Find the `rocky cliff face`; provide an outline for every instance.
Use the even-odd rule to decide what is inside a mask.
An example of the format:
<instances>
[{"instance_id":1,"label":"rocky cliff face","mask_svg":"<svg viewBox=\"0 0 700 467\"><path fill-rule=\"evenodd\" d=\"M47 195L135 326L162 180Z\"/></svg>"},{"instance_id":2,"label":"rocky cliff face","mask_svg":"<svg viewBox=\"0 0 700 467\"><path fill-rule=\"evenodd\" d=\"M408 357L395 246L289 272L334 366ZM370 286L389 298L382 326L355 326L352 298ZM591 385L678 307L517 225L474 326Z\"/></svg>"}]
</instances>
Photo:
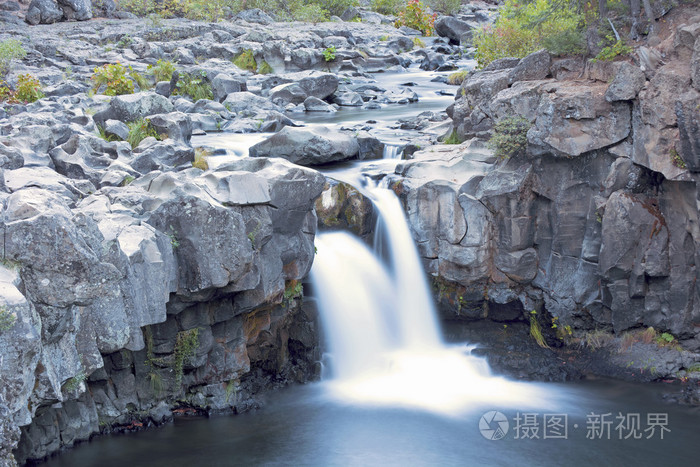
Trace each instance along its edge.
<instances>
[{"instance_id":1,"label":"rocky cliff face","mask_svg":"<svg viewBox=\"0 0 700 467\"><path fill-rule=\"evenodd\" d=\"M624 346L608 358L638 371L654 367L650 377L697 377L700 345L700 305L698 301L698 192L697 143L700 139L700 94L695 71L700 65L699 17L683 19L657 48L641 48L633 61L586 63L552 58L543 50L520 60L502 59L465 79L450 112L454 130L461 138L488 137L498 119L519 115L530 123L527 154L499 161L474 140L457 147L432 147L414 154L414 160L399 165L393 187L402 195L418 246L435 284L445 318L452 320L476 320L487 318L503 323L525 321L536 315L552 346L560 346L575 334L577 346L605 333L611 344ZM646 347L647 365L635 359L631 343ZM641 339L640 331L649 327L664 339ZM669 356L664 341L675 345L676 354Z\"/></svg>"},{"instance_id":2,"label":"rocky cliff face","mask_svg":"<svg viewBox=\"0 0 700 467\"><path fill-rule=\"evenodd\" d=\"M274 381L302 381L312 377L316 334L313 311L301 309L301 280L311 267L316 217L312 206L323 185L322 175L281 161L257 160L228 165L204 174L198 168L175 173L154 172L123 188L106 188L84 196L70 194L71 180L55 174L53 183L43 183L39 173L29 168L4 174L12 193L3 193L3 310L15 324L0 333L3 350L0 373L3 408L15 425L24 426L18 460L40 457L64 445L84 439L108 426L164 421L174 405L207 409L244 409L251 395ZM3 432L5 447L11 449L20 435L16 429ZM261 378L263 374L275 375L271 381Z\"/></svg>"}]
</instances>

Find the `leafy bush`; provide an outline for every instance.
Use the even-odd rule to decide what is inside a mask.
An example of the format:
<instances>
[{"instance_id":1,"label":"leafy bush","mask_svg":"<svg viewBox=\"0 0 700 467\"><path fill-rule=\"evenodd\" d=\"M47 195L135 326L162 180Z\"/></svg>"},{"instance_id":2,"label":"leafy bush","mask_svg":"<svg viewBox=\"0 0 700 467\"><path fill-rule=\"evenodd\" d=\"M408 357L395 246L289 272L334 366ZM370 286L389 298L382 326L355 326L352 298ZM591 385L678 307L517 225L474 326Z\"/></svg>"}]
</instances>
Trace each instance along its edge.
<instances>
[{"instance_id":1,"label":"leafy bush","mask_svg":"<svg viewBox=\"0 0 700 467\"><path fill-rule=\"evenodd\" d=\"M449 75L447 80L449 85L460 85L466 78L469 74L469 70L459 70Z\"/></svg>"},{"instance_id":2,"label":"leafy bush","mask_svg":"<svg viewBox=\"0 0 700 467\"><path fill-rule=\"evenodd\" d=\"M34 102L44 97L41 84L36 78L28 74L19 75L14 95L17 100L21 102Z\"/></svg>"},{"instance_id":3,"label":"leafy bush","mask_svg":"<svg viewBox=\"0 0 700 467\"><path fill-rule=\"evenodd\" d=\"M257 63L255 59L253 51L250 49L246 49L233 60L234 65L241 69L250 71L255 72L257 69Z\"/></svg>"},{"instance_id":4,"label":"leafy bush","mask_svg":"<svg viewBox=\"0 0 700 467\"><path fill-rule=\"evenodd\" d=\"M94 73L90 79L94 82L93 91L96 92L105 85L104 95L113 96L126 94L130 94L134 92L134 83L127 75L128 69L119 63L114 64L106 64L100 67L94 68Z\"/></svg>"},{"instance_id":5,"label":"leafy bush","mask_svg":"<svg viewBox=\"0 0 700 467\"><path fill-rule=\"evenodd\" d=\"M0 332L6 331L13 327L17 319L16 315L8 310L4 304L0 308Z\"/></svg>"},{"instance_id":6,"label":"leafy bush","mask_svg":"<svg viewBox=\"0 0 700 467\"><path fill-rule=\"evenodd\" d=\"M153 137L157 139L161 139L157 132L148 119L140 119L133 122L126 123L129 129L129 134L127 141L131 146L132 148L136 148L142 141L148 137Z\"/></svg>"},{"instance_id":7,"label":"leafy bush","mask_svg":"<svg viewBox=\"0 0 700 467\"><path fill-rule=\"evenodd\" d=\"M199 346L199 328L195 328L186 331L182 331L177 334L174 351L173 364L173 368L175 375L175 385L178 389L181 386L184 369L184 364L190 361Z\"/></svg>"},{"instance_id":8,"label":"leafy bush","mask_svg":"<svg viewBox=\"0 0 700 467\"><path fill-rule=\"evenodd\" d=\"M437 17L436 13L430 15L427 11L427 7L419 0L411 0L398 12L398 18L395 23L395 27L406 26L421 31L426 36L432 35L434 22Z\"/></svg>"},{"instance_id":9,"label":"leafy bush","mask_svg":"<svg viewBox=\"0 0 700 467\"><path fill-rule=\"evenodd\" d=\"M154 76L156 82L166 81L170 81L172 78L172 76L176 69L175 64L171 61L159 59L156 63L156 65L148 65L148 72Z\"/></svg>"},{"instance_id":10,"label":"leafy bush","mask_svg":"<svg viewBox=\"0 0 700 467\"><path fill-rule=\"evenodd\" d=\"M633 51L631 47L627 46L623 41L617 40L610 45L603 48L596 56L592 61L613 61L616 57L629 54ZM612 37L608 36L607 39L612 43Z\"/></svg>"},{"instance_id":11,"label":"leafy bush","mask_svg":"<svg viewBox=\"0 0 700 467\"><path fill-rule=\"evenodd\" d=\"M149 80L144 76L140 73L135 71L130 65L128 68L129 72L129 76L139 88L140 92L148 89L152 86Z\"/></svg>"},{"instance_id":12,"label":"leafy bush","mask_svg":"<svg viewBox=\"0 0 700 467\"><path fill-rule=\"evenodd\" d=\"M326 48L322 53L326 62L329 62L335 60L336 56L335 54L337 49L333 46L329 46L331 47Z\"/></svg>"},{"instance_id":13,"label":"leafy bush","mask_svg":"<svg viewBox=\"0 0 700 467\"><path fill-rule=\"evenodd\" d=\"M401 8L405 6L405 0L371 0L370 5L371 9L379 13L387 15L395 15L399 12Z\"/></svg>"},{"instance_id":14,"label":"leafy bush","mask_svg":"<svg viewBox=\"0 0 700 467\"><path fill-rule=\"evenodd\" d=\"M452 14L458 11L461 5L461 0L427 0L428 4L432 10L448 15Z\"/></svg>"},{"instance_id":15,"label":"leafy bush","mask_svg":"<svg viewBox=\"0 0 700 467\"><path fill-rule=\"evenodd\" d=\"M480 68L485 66L497 59L507 57L523 57L542 48L546 48L555 54L581 53L586 47L583 33L584 17L573 9L561 8L560 3L552 0L536 0L522 4L515 0L506 0L498 19L493 25L487 25L477 30L474 35L475 57Z\"/></svg>"},{"instance_id":16,"label":"leafy bush","mask_svg":"<svg viewBox=\"0 0 700 467\"><path fill-rule=\"evenodd\" d=\"M187 95L194 101L202 99L213 99L213 91L210 83L206 79L206 72L201 71L197 73L185 73L181 75L177 82L174 94Z\"/></svg>"},{"instance_id":17,"label":"leafy bush","mask_svg":"<svg viewBox=\"0 0 700 467\"><path fill-rule=\"evenodd\" d=\"M259 74L269 74L274 72L274 71L270 65L264 59L261 64L259 66L257 72Z\"/></svg>"},{"instance_id":18,"label":"leafy bush","mask_svg":"<svg viewBox=\"0 0 700 467\"><path fill-rule=\"evenodd\" d=\"M196 20L212 22L217 22L225 19L228 10L227 6L231 3L230 0L188 0L185 5L185 14L188 18Z\"/></svg>"},{"instance_id":19,"label":"leafy bush","mask_svg":"<svg viewBox=\"0 0 700 467\"><path fill-rule=\"evenodd\" d=\"M527 146L527 133L532 124L526 119L522 117L507 117L498 121L495 126L493 135L489 141L489 146L493 149L496 156L502 159L506 159L515 156L524 152Z\"/></svg>"},{"instance_id":20,"label":"leafy bush","mask_svg":"<svg viewBox=\"0 0 700 467\"><path fill-rule=\"evenodd\" d=\"M412 41L415 47L422 48L426 47L426 45L424 41L423 41L418 37L413 37Z\"/></svg>"},{"instance_id":21,"label":"leafy bush","mask_svg":"<svg viewBox=\"0 0 700 467\"><path fill-rule=\"evenodd\" d=\"M569 28L551 34L542 38L541 45L552 54L558 56L562 56L577 55L586 53L587 47L585 33L581 30Z\"/></svg>"},{"instance_id":22,"label":"leafy bush","mask_svg":"<svg viewBox=\"0 0 700 467\"><path fill-rule=\"evenodd\" d=\"M26 52L23 48L20 41L15 39L8 39L0 42L0 78L5 76L9 70L9 67L12 60L26 58Z\"/></svg>"},{"instance_id":23,"label":"leafy bush","mask_svg":"<svg viewBox=\"0 0 700 467\"><path fill-rule=\"evenodd\" d=\"M322 9L327 11L330 15L335 16L340 16L347 8L358 5L358 0L316 0L315 3L317 3ZM309 4L313 6L313 3Z\"/></svg>"},{"instance_id":24,"label":"leafy bush","mask_svg":"<svg viewBox=\"0 0 700 467\"><path fill-rule=\"evenodd\" d=\"M296 7L291 11L291 20L313 23L329 21L330 13L320 5L315 3L303 4Z\"/></svg>"}]
</instances>

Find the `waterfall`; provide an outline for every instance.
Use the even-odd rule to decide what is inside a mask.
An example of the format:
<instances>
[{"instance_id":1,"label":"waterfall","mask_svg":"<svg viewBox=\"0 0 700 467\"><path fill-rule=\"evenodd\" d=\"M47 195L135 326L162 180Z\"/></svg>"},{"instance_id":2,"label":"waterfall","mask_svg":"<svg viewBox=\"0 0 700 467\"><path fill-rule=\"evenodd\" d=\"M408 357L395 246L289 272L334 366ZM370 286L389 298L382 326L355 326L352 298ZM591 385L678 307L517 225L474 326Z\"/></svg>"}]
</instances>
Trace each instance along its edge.
<instances>
[{"instance_id":1,"label":"waterfall","mask_svg":"<svg viewBox=\"0 0 700 467\"><path fill-rule=\"evenodd\" d=\"M403 147L404 146L390 143L384 143L383 154L383 159L401 159L403 154Z\"/></svg>"},{"instance_id":2,"label":"waterfall","mask_svg":"<svg viewBox=\"0 0 700 467\"><path fill-rule=\"evenodd\" d=\"M333 379L327 383L332 396L349 403L411 407L453 415L483 403L516 404L520 407L532 406L538 399L533 385L527 385L492 376L484 359L470 356L468 347L447 346L442 341L429 287L398 198L389 189L364 186L361 191L371 198L379 215L378 237L385 237L385 241L377 241L380 252L373 252L359 239L347 232L320 233L316 239L317 254L311 272L320 312L332 358Z\"/></svg>"}]
</instances>

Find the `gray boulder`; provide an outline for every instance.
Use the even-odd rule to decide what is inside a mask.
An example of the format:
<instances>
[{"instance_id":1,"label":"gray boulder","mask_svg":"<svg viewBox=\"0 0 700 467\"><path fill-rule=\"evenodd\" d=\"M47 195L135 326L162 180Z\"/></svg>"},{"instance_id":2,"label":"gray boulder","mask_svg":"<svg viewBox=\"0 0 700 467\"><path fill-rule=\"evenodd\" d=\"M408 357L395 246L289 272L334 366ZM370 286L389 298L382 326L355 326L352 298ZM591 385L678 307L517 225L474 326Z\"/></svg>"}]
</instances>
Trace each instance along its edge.
<instances>
[{"instance_id":1,"label":"gray boulder","mask_svg":"<svg viewBox=\"0 0 700 467\"><path fill-rule=\"evenodd\" d=\"M32 0L27 11L25 19L26 22L32 25L43 24L50 24L59 21L63 16L63 11L58 6L55 0Z\"/></svg>"},{"instance_id":2,"label":"gray boulder","mask_svg":"<svg viewBox=\"0 0 700 467\"><path fill-rule=\"evenodd\" d=\"M322 100L312 96L308 96L304 101L304 106L306 111L317 112L336 112L337 110L336 108Z\"/></svg>"},{"instance_id":3,"label":"gray boulder","mask_svg":"<svg viewBox=\"0 0 700 467\"><path fill-rule=\"evenodd\" d=\"M173 104L165 97L159 94L152 92L140 92L134 94L124 95L115 97L111 100L107 109L97 113L93 117L96 123L100 124L109 119L118 120L124 122L132 122L148 116L156 114L169 113L174 110Z\"/></svg>"},{"instance_id":4,"label":"gray boulder","mask_svg":"<svg viewBox=\"0 0 700 467\"><path fill-rule=\"evenodd\" d=\"M287 83L271 88L269 96L270 100L277 105L284 106L288 104L299 104L305 101L307 94L305 90L297 83Z\"/></svg>"},{"instance_id":5,"label":"gray boulder","mask_svg":"<svg viewBox=\"0 0 700 467\"><path fill-rule=\"evenodd\" d=\"M345 93L336 94L333 98L333 102L341 106L357 107L362 106L364 102L361 95L355 92L343 92Z\"/></svg>"},{"instance_id":6,"label":"gray boulder","mask_svg":"<svg viewBox=\"0 0 700 467\"><path fill-rule=\"evenodd\" d=\"M551 58L549 53L546 49L542 49L532 53L523 58L513 70L510 76L510 83L527 80L541 80L546 78L550 72Z\"/></svg>"},{"instance_id":7,"label":"gray boulder","mask_svg":"<svg viewBox=\"0 0 700 467\"><path fill-rule=\"evenodd\" d=\"M66 20L73 20L84 21L92 18L92 0L58 0L58 4L63 11L63 15Z\"/></svg>"},{"instance_id":8,"label":"gray boulder","mask_svg":"<svg viewBox=\"0 0 700 467\"><path fill-rule=\"evenodd\" d=\"M451 43L459 45L462 36L473 29L473 26L466 22L458 19L452 16L442 16L435 21L434 26L435 31L438 36L445 37L449 39Z\"/></svg>"},{"instance_id":9,"label":"gray boulder","mask_svg":"<svg viewBox=\"0 0 700 467\"><path fill-rule=\"evenodd\" d=\"M284 75L284 78L291 80L297 84L300 88L304 90L307 96L312 96L320 99L324 99L331 95L337 90L339 81L335 74L310 70Z\"/></svg>"},{"instance_id":10,"label":"gray boulder","mask_svg":"<svg viewBox=\"0 0 700 467\"><path fill-rule=\"evenodd\" d=\"M115 137L123 141L127 141L129 134L129 128L125 123L118 120L107 120L104 125L104 131L106 136L111 137Z\"/></svg>"},{"instance_id":11,"label":"gray boulder","mask_svg":"<svg viewBox=\"0 0 700 467\"><path fill-rule=\"evenodd\" d=\"M252 157L281 157L297 164L314 166L356 158L359 154L360 148L356 139L346 134L338 132L322 127L312 129L286 127L268 139L251 147L248 154Z\"/></svg>"},{"instance_id":12,"label":"gray boulder","mask_svg":"<svg viewBox=\"0 0 700 467\"><path fill-rule=\"evenodd\" d=\"M228 74L222 73L218 73L211 82L214 100L221 103L230 93L239 92L241 91L241 83Z\"/></svg>"},{"instance_id":13,"label":"gray boulder","mask_svg":"<svg viewBox=\"0 0 700 467\"><path fill-rule=\"evenodd\" d=\"M646 82L646 78L641 69L627 62L623 62L605 94L605 99L609 102L631 100L635 98Z\"/></svg>"},{"instance_id":14,"label":"gray boulder","mask_svg":"<svg viewBox=\"0 0 700 467\"><path fill-rule=\"evenodd\" d=\"M242 91L229 94L224 101L223 104L227 110L240 116L251 116L263 111L283 111L280 107L271 102L267 99L247 91Z\"/></svg>"},{"instance_id":15,"label":"gray boulder","mask_svg":"<svg viewBox=\"0 0 700 467\"><path fill-rule=\"evenodd\" d=\"M534 127L528 131L528 140L535 152L550 151L556 154L565 154L569 156L578 156L586 152L612 145L626 138L631 130L631 110L628 102L607 102L604 97L606 85L590 86L582 86L575 83L559 85L541 96Z\"/></svg>"},{"instance_id":16,"label":"gray boulder","mask_svg":"<svg viewBox=\"0 0 700 467\"><path fill-rule=\"evenodd\" d=\"M191 119L187 114L180 112L174 112L166 114L159 114L153 115L148 118L150 124L154 127L158 134L179 142L189 143L191 138L193 129Z\"/></svg>"}]
</instances>

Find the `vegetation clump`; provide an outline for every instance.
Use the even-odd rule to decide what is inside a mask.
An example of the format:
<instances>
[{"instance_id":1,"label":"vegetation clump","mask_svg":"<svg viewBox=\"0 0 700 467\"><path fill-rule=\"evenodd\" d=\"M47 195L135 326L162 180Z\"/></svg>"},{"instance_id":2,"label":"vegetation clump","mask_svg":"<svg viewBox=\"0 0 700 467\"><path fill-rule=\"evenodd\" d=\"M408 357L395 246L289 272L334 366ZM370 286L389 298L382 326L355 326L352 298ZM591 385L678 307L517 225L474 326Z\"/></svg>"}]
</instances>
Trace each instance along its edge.
<instances>
[{"instance_id":1,"label":"vegetation clump","mask_svg":"<svg viewBox=\"0 0 700 467\"><path fill-rule=\"evenodd\" d=\"M100 67L94 68L94 72L90 79L94 82L93 91L97 92L104 87L104 95L113 96L128 94L132 94L135 88L133 80L128 76L129 70L118 62L113 64L106 64Z\"/></svg>"},{"instance_id":2,"label":"vegetation clump","mask_svg":"<svg viewBox=\"0 0 700 467\"><path fill-rule=\"evenodd\" d=\"M213 91L211 85L207 79L206 71L198 71L200 72L186 73L182 73L178 80L173 94L189 96L195 102L201 99L213 99Z\"/></svg>"},{"instance_id":3,"label":"vegetation clump","mask_svg":"<svg viewBox=\"0 0 700 467\"><path fill-rule=\"evenodd\" d=\"M199 344L199 328L195 328L189 330L178 332L176 339L173 361L173 368L175 375L175 386L179 388L181 386L184 369L184 365L189 362L194 355Z\"/></svg>"},{"instance_id":4,"label":"vegetation clump","mask_svg":"<svg viewBox=\"0 0 700 467\"><path fill-rule=\"evenodd\" d=\"M0 101L5 101L9 103L31 103L45 97L41 84L36 78L28 74L19 75L14 91L4 81L0 81Z\"/></svg>"},{"instance_id":5,"label":"vegetation clump","mask_svg":"<svg viewBox=\"0 0 700 467\"><path fill-rule=\"evenodd\" d=\"M397 27L406 26L422 32L426 36L432 36L434 23L437 17L437 13L430 14L426 5L419 0L410 0L398 13L398 18L393 26Z\"/></svg>"},{"instance_id":6,"label":"vegetation clump","mask_svg":"<svg viewBox=\"0 0 700 467\"><path fill-rule=\"evenodd\" d=\"M144 118L126 124L129 129L129 135L126 141L130 144L132 148L136 148L142 141L148 137L153 137L157 139L161 139L160 136L151 124L149 120Z\"/></svg>"},{"instance_id":7,"label":"vegetation clump","mask_svg":"<svg viewBox=\"0 0 700 467\"><path fill-rule=\"evenodd\" d=\"M7 331L15 325L17 318L15 314L9 311L5 305L1 305L0 308L0 333Z\"/></svg>"},{"instance_id":8,"label":"vegetation clump","mask_svg":"<svg viewBox=\"0 0 700 467\"><path fill-rule=\"evenodd\" d=\"M464 80L466 79L469 74L469 70L460 70L450 74L447 79L448 80L448 84L453 85L461 85Z\"/></svg>"},{"instance_id":9,"label":"vegetation clump","mask_svg":"<svg viewBox=\"0 0 700 467\"><path fill-rule=\"evenodd\" d=\"M257 63L255 59L253 51L250 49L246 49L233 60L233 64L239 68L253 72L257 71Z\"/></svg>"},{"instance_id":10,"label":"vegetation clump","mask_svg":"<svg viewBox=\"0 0 700 467\"><path fill-rule=\"evenodd\" d=\"M325 62L329 62L335 60L336 56L336 50L335 46L331 46L327 48L322 52Z\"/></svg>"},{"instance_id":11,"label":"vegetation clump","mask_svg":"<svg viewBox=\"0 0 700 467\"><path fill-rule=\"evenodd\" d=\"M153 75L156 82L167 81L171 81L173 74L176 70L175 64L168 60L164 60L158 59L155 65L148 65L147 69L150 74Z\"/></svg>"},{"instance_id":12,"label":"vegetation clump","mask_svg":"<svg viewBox=\"0 0 700 467\"><path fill-rule=\"evenodd\" d=\"M493 134L488 143L490 148L494 150L494 154L501 159L506 159L524 153L527 147L527 133L531 126L529 120L519 117L506 117L498 121L495 126Z\"/></svg>"},{"instance_id":13,"label":"vegetation clump","mask_svg":"<svg viewBox=\"0 0 700 467\"><path fill-rule=\"evenodd\" d=\"M16 39L7 39L0 42L0 78L4 77L8 73L10 65L13 60L20 60L26 57L26 52L22 46L20 41Z\"/></svg>"},{"instance_id":14,"label":"vegetation clump","mask_svg":"<svg viewBox=\"0 0 700 467\"><path fill-rule=\"evenodd\" d=\"M405 4L405 0L371 0L370 5L372 10L385 15L396 15Z\"/></svg>"}]
</instances>

